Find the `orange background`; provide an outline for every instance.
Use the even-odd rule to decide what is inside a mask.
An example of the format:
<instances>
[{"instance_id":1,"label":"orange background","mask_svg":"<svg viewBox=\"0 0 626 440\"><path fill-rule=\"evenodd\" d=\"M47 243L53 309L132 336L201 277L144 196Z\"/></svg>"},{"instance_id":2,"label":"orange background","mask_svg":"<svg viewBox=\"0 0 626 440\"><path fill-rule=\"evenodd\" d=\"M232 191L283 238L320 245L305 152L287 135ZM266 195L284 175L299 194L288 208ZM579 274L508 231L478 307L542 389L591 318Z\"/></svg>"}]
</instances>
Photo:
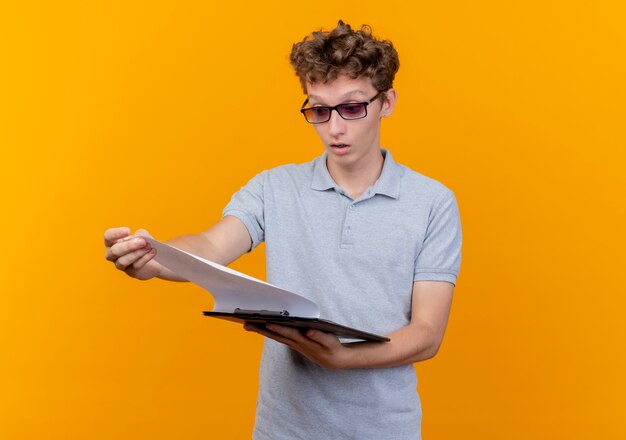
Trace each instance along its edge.
<instances>
[{"instance_id":1,"label":"orange background","mask_svg":"<svg viewBox=\"0 0 626 440\"><path fill-rule=\"evenodd\" d=\"M425 439L625 439L626 333L625 307L626 139L624 122L626 95L626 11L622 1L428 2L345 0L339 3L250 2L15 2L0 7L0 115L2 234L0 317L0 438L17 439L249 438L253 422L261 339L229 323L204 318L200 311L212 308L211 296L192 285L134 281L105 261L102 232L112 226L146 227L157 239L203 230L215 222L231 194L260 170L286 163L307 161L323 152L314 132L297 111L304 97L286 59L293 43L313 29L333 27L339 17L352 24L371 23L376 34L395 41L402 63L396 84L400 99L394 116L384 122L383 142L397 160L450 186L458 196L464 228L464 259L446 340L438 357L416 366L424 409ZM233 267L264 278L263 251L243 257Z\"/></svg>"}]
</instances>

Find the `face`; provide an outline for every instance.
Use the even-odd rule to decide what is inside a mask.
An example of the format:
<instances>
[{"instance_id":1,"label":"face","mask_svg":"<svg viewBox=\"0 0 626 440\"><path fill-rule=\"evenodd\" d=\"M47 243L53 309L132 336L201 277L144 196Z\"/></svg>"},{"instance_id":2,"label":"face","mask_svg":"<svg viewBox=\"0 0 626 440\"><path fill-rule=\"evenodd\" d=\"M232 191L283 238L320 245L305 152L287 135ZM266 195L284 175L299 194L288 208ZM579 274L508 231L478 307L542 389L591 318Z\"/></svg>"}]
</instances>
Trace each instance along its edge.
<instances>
[{"instance_id":1,"label":"face","mask_svg":"<svg viewBox=\"0 0 626 440\"><path fill-rule=\"evenodd\" d=\"M345 167L365 166L373 161L380 160L380 122L382 118L390 115L395 104L395 90L391 89L384 94L384 100L376 99L367 106L367 116L361 119L345 120L336 111L332 111L330 121L313 125L323 143L328 154L329 165ZM340 76L333 81L325 84L321 83L307 85L308 107L314 107L318 105L333 106L340 104L354 102L367 102L379 93L373 86L369 78L362 78L352 79L346 76Z\"/></svg>"}]
</instances>

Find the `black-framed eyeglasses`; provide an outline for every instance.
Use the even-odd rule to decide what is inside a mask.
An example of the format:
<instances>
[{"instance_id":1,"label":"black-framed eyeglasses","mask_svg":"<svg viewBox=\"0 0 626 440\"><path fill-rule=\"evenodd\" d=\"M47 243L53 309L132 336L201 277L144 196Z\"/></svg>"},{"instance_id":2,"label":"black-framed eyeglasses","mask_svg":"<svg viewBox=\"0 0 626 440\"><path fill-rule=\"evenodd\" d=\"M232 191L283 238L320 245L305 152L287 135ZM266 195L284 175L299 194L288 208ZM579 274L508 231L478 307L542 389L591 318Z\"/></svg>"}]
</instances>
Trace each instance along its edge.
<instances>
[{"instance_id":1,"label":"black-framed eyeglasses","mask_svg":"<svg viewBox=\"0 0 626 440\"><path fill-rule=\"evenodd\" d=\"M356 102L344 103L333 106L316 106L305 108L304 107L308 102L308 97L304 102L300 111L308 122L312 124L317 124L324 123L329 121L333 110L336 110L340 117L346 120L352 120L365 118L367 115L367 106L373 102L386 92L380 91L378 94L368 101L362 102Z\"/></svg>"}]
</instances>

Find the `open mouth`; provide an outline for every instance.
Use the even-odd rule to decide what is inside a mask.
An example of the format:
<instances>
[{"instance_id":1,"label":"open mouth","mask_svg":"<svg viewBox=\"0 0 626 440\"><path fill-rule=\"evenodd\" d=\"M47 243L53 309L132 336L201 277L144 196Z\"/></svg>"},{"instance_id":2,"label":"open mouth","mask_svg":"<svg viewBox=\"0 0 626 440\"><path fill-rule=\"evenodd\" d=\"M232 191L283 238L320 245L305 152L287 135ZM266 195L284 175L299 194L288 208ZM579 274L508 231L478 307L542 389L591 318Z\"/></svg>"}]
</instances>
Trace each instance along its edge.
<instances>
[{"instance_id":1,"label":"open mouth","mask_svg":"<svg viewBox=\"0 0 626 440\"><path fill-rule=\"evenodd\" d=\"M330 144L330 149L333 154L337 156L342 156L347 155L351 152L349 144L339 143L333 143L335 144Z\"/></svg>"}]
</instances>

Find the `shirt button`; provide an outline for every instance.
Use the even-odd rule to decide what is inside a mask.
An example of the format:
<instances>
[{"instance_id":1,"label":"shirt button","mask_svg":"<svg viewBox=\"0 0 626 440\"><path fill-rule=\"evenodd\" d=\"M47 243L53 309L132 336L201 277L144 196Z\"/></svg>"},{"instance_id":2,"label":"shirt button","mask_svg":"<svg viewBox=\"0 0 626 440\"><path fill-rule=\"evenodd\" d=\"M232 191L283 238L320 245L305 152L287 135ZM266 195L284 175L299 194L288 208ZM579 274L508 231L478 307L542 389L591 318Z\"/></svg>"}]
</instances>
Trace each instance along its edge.
<instances>
[{"instance_id":1,"label":"shirt button","mask_svg":"<svg viewBox=\"0 0 626 440\"><path fill-rule=\"evenodd\" d=\"M350 205L350 209L353 210L355 209L355 206L354 205Z\"/></svg>"},{"instance_id":2,"label":"shirt button","mask_svg":"<svg viewBox=\"0 0 626 440\"><path fill-rule=\"evenodd\" d=\"M345 231L346 235L349 235L350 233L350 227L347 227Z\"/></svg>"}]
</instances>

